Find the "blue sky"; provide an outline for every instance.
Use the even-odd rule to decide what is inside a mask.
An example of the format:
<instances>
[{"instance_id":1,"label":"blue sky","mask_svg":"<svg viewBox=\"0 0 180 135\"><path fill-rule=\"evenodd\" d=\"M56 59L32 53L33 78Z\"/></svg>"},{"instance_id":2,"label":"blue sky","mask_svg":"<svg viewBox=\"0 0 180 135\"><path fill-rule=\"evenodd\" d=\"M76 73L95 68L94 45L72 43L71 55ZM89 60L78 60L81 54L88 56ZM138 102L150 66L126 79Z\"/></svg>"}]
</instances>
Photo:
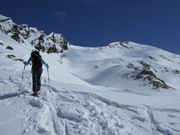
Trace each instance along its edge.
<instances>
[{"instance_id":1,"label":"blue sky","mask_svg":"<svg viewBox=\"0 0 180 135\"><path fill-rule=\"evenodd\" d=\"M1 3L0 13L6 16L10 16L15 22L19 24L26 23L39 29L49 33L53 31L58 33L62 33L68 41L69 40L73 44L84 46L102 46L107 45L111 42L116 41L132 41L151 45L159 47L176 53L180 53L180 10L179 6L180 4L180 0L1 0L0 5Z\"/></svg>"}]
</instances>

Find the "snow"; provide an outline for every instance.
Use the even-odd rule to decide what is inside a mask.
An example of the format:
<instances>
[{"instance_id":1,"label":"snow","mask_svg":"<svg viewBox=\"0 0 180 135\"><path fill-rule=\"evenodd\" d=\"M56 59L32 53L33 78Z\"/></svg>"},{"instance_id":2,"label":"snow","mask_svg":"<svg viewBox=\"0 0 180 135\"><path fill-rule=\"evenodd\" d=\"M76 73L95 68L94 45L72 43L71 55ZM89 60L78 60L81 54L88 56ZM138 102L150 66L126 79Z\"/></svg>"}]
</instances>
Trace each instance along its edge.
<instances>
[{"instance_id":1,"label":"snow","mask_svg":"<svg viewBox=\"0 0 180 135\"><path fill-rule=\"evenodd\" d=\"M11 108L7 108L5 105L1 105L0 114L1 114L0 117L0 133L4 135L19 135L20 133L21 128L20 127L20 116L16 116L16 113L14 112L13 111Z\"/></svg>"},{"instance_id":2,"label":"snow","mask_svg":"<svg viewBox=\"0 0 180 135\"><path fill-rule=\"evenodd\" d=\"M9 18L10 17L7 17L3 15L0 14L0 20L5 20Z\"/></svg>"},{"instance_id":3,"label":"snow","mask_svg":"<svg viewBox=\"0 0 180 135\"><path fill-rule=\"evenodd\" d=\"M32 87L31 66L26 66L23 80L21 80L24 66L22 62L17 60L8 58L7 55L13 55L17 58L24 60L28 59L33 48L28 41L24 44L17 42L4 32L0 32L0 40L3 44L0 48L0 112L0 135L78 135L127 135L131 134L136 135L176 135L180 134L180 104L179 100L180 94L179 84L180 80L180 74L172 72L179 69L180 56L155 47L139 44L132 42L114 42L107 46L96 48L82 47L71 45L68 50L58 54L53 54L41 53L42 57L49 65L50 84L49 86L47 69L43 66L42 83L40 97L31 97ZM144 61L150 65L150 69L161 79L165 81L170 86L174 88L166 89L153 89L150 84L146 84L143 80L135 80L130 76L137 73L132 67L128 68L129 64L133 65L139 69L143 68L139 61ZM13 47L13 50L6 49L7 45ZM62 35L57 35L59 41Z\"/></svg>"}]
</instances>

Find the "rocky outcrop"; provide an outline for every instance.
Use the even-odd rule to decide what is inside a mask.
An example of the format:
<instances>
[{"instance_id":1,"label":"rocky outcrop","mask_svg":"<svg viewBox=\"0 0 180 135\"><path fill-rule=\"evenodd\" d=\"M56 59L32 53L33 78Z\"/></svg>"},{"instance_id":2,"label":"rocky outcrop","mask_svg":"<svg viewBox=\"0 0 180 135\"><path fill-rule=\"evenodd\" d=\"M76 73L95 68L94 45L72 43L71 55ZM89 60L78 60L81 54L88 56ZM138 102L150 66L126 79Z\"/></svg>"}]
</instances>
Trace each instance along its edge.
<instances>
[{"instance_id":1,"label":"rocky outcrop","mask_svg":"<svg viewBox=\"0 0 180 135\"><path fill-rule=\"evenodd\" d=\"M153 71L149 70L143 70L135 76L135 79L141 79L149 84L155 89L162 88L166 89L170 88L165 82L157 77Z\"/></svg>"},{"instance_id":2,"label":"rocky outcrop","mask_svg":"<svg viewBox=\"0 0 180 135\"><path fill-rule=\"evenodd\" d=\"M50 33L52 34L47 35L44 31L40 31L37 29L33 27L31 27L25 24L19 25L14 23L11 19L11 18L0 15L0 30L11 37L18 42L26 45L29 44L33 46L40 51L44 52L53 53L61 53L64 51L62 50L67 50L70 43L64 38L62 34Z\"/></svg>"}]
</instances>

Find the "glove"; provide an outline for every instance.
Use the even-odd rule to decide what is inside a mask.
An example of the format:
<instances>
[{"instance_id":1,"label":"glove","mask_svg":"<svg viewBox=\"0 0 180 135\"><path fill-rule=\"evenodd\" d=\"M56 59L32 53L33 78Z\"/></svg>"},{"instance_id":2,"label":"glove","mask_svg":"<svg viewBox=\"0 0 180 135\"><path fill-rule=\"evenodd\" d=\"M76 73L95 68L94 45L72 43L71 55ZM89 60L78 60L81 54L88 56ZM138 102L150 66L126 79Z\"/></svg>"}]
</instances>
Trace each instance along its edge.
<instances>
[{"instance_id":1,"label":"glove","mask_svg":"<svg viewBox=\"0 0 180 135\"><path fill-rule=\"evenodd\" d=\"M25 61L22 63L25 65L27 65L27 62Z\"/></svg>"}]
</instances>

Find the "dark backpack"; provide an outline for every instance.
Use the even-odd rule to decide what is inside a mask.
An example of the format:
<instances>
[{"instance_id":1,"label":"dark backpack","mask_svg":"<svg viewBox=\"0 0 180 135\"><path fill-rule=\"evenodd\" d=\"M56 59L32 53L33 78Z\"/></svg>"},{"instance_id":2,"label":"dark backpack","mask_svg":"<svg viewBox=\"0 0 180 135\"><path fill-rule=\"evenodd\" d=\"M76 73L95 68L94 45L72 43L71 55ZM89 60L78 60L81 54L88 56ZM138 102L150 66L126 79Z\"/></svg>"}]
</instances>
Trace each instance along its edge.
<instances>
[{"instance_id":1,"label":"dark backpack","mask_svg":"<svg viewBox=\"0 0 180 135\"><path fill-rule=\"evenodd\" d=\"M31 53L32 67L33 69L42 68L42 58L38 51L34 51Z\"/></svg>"}]
</instances>

